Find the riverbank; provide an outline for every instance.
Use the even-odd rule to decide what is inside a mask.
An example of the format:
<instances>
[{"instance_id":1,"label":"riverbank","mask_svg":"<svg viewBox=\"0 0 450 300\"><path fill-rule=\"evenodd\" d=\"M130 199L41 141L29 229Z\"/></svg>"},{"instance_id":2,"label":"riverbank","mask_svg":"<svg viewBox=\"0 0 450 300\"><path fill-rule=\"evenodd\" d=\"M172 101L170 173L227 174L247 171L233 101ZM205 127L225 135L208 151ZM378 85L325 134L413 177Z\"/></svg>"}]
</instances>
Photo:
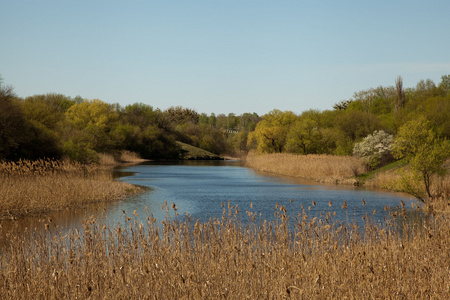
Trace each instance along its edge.
<instances>
[{"instance_id":1,"label":"riverbank","mask_svg":"<svg viewBox=\"0 0 450 300\"><path fill-rule=\"evenodd\" d=\"M347 156L319 155L297 155L291 154L278 153L274 154L262 154L260 155L250 154L245 158L246 166L256 170L280 175L307 179L316 181L320 183L335 184L357 184L358 180L354 177L367 171L365 167L357 158Z\"/></svg>"},{"instance_id":2,"label":"riverbank","mask_svg":"<svg viewBox=\"0 0 450 300\"><path fill-rule=\"evenodd\" d=\"M407 166L394 164L391 168L384 168L368 173L366 168L357 158L348 156L318 155L305 155L283 154L262 154L260 155L250 154L245 158L246 166L256 170L280 175L313 180L320 183L323 183L360 185L388 191L405 192L405 186L419 190L424 188L419 185L414 186L414 181L403 174L407 171ZM435 198L433 203L427 203L429 207L435 211L446 212L450 212L450 174L443 177L434 176L433 181L432 192ZM450 161L446 163L447 169L450 169Z\"/></svg>"},{"instance_id":3,"label":"riverbank","mask_svg":"<svg viewBox=\"0 0 450 300\"><path fill-rule=\"evenodd\" d=\"M117 166L144 162L139 157L129 152L125 152L117 158L104 154L100 155L100 163L87 165L71 162L66 160L58 161L50 160L7 162L0 163L0 218L9 218L13 219L27 215L39 215L60 210L82 208L94 203L118 201L129 195L141 192L144 188L118 181L113 178L112 169Z\"/></svg>"}]
</instances>

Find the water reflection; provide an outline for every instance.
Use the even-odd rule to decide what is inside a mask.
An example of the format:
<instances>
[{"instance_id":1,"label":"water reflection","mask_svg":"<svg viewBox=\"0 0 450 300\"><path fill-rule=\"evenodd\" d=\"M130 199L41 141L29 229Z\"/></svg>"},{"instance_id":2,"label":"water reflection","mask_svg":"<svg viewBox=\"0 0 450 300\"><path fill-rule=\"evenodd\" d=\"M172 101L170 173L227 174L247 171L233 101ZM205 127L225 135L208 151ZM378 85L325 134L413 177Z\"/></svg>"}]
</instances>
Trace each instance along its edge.
<instances>
[{"instance_id":1,"label":"water reflection","mask_svg":"<svg viewBox=\"0 0 450 300\"><path fill-rule=\"evenodd\" d=\"M244 167L240 161L225 161L201 162L189 161L172 163L168 162L153 162L124 169L135 174L119 179L127 182L152 187L153 191L137 196L126 204L127 209L136 209L140 211L147 206L150 212L160 219L165 216L160 208L164 201L176 204L179 212L184 212L197 219L206 220L210 218L220 217L223 211L222 204L230 201L232 206L238 206L241 212L253 210L266 219L273 220L275 207L277 203L284 206L293 213L301 211L302 205L312 217L329 212L336 212L336 220L345 221L348 215L351 219L361 220L367 213L377 220L381 220L389 214L385 207L400 205L402 200L410 208L412 203L417 202L402 194L390 193L350 186L338 185L323 185L308 181L260 173ZM345 201L349 209L344 212L341 208ZM250 210L250 202L254 208Z\"/></svg>"},{"instance_id":2,"label":"water reflection","mask_svg":"<svg viewBox=\"0 0 450 300\"><path fill-rule=\"evenodd\" d=\"M240 161L182 161L178 162L152 162L116 170L115 174L119 180L148 187L148 191L119 202L97 205L84 209L56 212L44 217L29 217L16 221L0 220L0 243L7 243L8 233L17 232L26 233L30 229L66 232L74 228L80 229L83 220L92 216L100 222L110 226L115 226L124 221L124 212L129 216L138 215L143 222L149 213L160 221L164 219L165 213L161 208L166 201L170 205L175 203L181 216L188 215L194 220L198 219L205 221L211 218L220 218L229 203L240 211L240 217L245 223L248 219L245 212L251 212L263 220L274 220L281 207L285 207L291 217L295 218L300 213L319 218L331 215L334 221L345 222L361 222L365 216L369 216L375 223L382 223L391 215L385 208L400 206L402 200L406 205L408 214L414 215L411 205L417 202L404 195L371 190L351 186L321 185L313 182L260 173L244 167ZM345 202L347 209L343 208Z\"/></svg>"}]
</instances>

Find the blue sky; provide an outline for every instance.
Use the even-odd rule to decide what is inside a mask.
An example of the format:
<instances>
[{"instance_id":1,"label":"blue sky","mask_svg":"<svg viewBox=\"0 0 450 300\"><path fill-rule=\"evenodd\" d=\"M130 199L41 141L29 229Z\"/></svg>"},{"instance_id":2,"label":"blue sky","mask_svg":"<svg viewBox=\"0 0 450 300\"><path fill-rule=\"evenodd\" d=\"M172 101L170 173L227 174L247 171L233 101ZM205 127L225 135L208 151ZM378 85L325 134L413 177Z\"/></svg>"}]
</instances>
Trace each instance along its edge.
<instances>
[{"instance_id":1,"label":"blue sky","mask_svg":"<svg viewBox=\"0 0 450 300\"><path fill-rule=\"evenodd\" d=\"M178 105L209 114L255 112L261 115L274 109L289 110L298 113L310 109L331 109L334 104L342 100L351 98L354 92L372 87L394 85L397 75L403 77L405 87L413 87L421 79L432 79L437 85L443 75L450 74L450 0L424 1L344 1L271 1L229 0L192 1L40 0L3 0L0 4L0 73L4 84L13 86L17 96L25 97L37 94L58 93L125 105L140 102L162 109Z\"/></svg>"}]
</instances>

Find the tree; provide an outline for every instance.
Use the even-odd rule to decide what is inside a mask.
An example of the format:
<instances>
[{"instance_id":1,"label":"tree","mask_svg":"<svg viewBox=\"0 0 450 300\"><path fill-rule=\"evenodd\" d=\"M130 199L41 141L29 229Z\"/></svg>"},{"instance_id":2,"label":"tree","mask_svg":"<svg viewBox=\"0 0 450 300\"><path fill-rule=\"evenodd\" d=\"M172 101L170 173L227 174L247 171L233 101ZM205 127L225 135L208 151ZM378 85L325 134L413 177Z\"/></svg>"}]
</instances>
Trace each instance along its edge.
<instances>
[{"instance_id":1,"label":"tree","mask_svg":"<svg viewBox=\"0 0 450 300\"><path fill-rule=\"evenodd\" d=\"M441 77L441 84L440 82L439 87L442 91L444 96L450 93L450 75L445 75Z\"/></svg>"},{"instance_id":2,"label":"tree","mask_svg":"<svg viewBox=\"0 0 450 300\"><path fill-rule=\"evenodd\" d=\"M64 154L68 156L72 159L84 162L92 162L97 160L96 156L98 152L111 152L111 150L115 150L120 146L111 138L118 133L114 131L117 126L118 114L115 110L114 106L97 99L91 101L87 100L83 102L72 105L65 113L65 120L64 125L61 129L61 141ZM77 147L72 146L77 144Z\"/></svg>"},{"instance_id":3,"label":"tree","mask_svg":"<svg viewBox=\"0 0 450 300\"><path fill-rule=\"evenodd\" d=\"M339 154L351 154L355 142L377 130L381 129L380 120L376 115L360 111L344 110L346 111L335 111L336 115L334 121L334 126L341 130L343 137L340 141L337 142L339 149Z\"/></svg>"},{"instance_id":4,"label":"tree","mask_svg":"<svg viewBox=\"0 0 450 300\"><path fill-rule=\"evenodd\" d=\"M382 130L378 130L371 134L366 137L360 142L355 144L353 151L353 155L359 157L363 160L366 165L373 169L380 166L384 165L392 159L391 149L394 138L393 136L387 133Z\"/></svg>"},{"instance_id":5,"label":"tree","mask_svg":"<svg viewBox=\"0 0 450 300\"><path fill-rule=\"evenodd\" d=\"M286 150L289 152L302 154L306 155L308 154L317 153L322 138L321 131L319 130L317 122L308 117L300 117L293 123L287 137Z\"/></svg>"},{"instance_id":6,"label":"tree","mask_svg":"<svg viewBox=\"0 0 450 300\"><path fill-rule=\"evenodd\" d=\"M343 100L339 102L334 105L333 108L335 110L346 110L348 107L353 101L354 100Z\"/></svg>"},{"instance_id":7,"label":"tree","mask_svg":"<svg viewBox=\"0 0 450 300\"><path fill-rule=\"evenodd\" d=\"M263 116L262 120L257 125L254 132L249 134L248 145L251 146L254 142L256 145L257 151L261 153L279 153L283 152L286 142L286 138L289 131L290 127L297 117L293 112L289 111L283 112L275 109Z\"/></svg>"},{"instance_id":8,"label":"tree","mask_svg":"<svg viewBox=\"0 0 450 300\"><path fill-rule=\"evenodd\" d=\"M20 145L24 142L24 134L26 131L25 120L23 112L18 104L15 100L15 96L12 87L4 87L0 85L0 155L0 159L16 159Z\"/></svg>"},{"instance_id":9,"label":"tree","mask_svg":"<svg viewBox=\"0 0 450 300\"><path fill-rule=\"evenodd\" d=\"M401 76L397 76L399 77L396 80L396 95L394 109L394 113L398 113L400 110L404 108L405 104L405 93L403 89L403 80Z\"/></svg>"},{"instance_id":10,"label":"tree","mask_svg":"<svg viewBox=\"0 0 450 300\"><path fill-rule=\"evenodd\" d=\"M415 175L416 180L420 180L425 187L426 197L423 196L419 191L411 189L411 186L405 186L406 191L426 203L425 198L432 200L433 196L431 192L432 181L433 175L444 176L446 169L442 166L446 160L450 155L450 146L448 141L439 139L430 126L430 122L422 116L407 123L400 128L393 147L393 153L395 157L399 159L404 158L409 165L411 170Z\"/></svg>"},{"instance_id":11,"label":"tree","mask_svg":"<svg viewBox=\"0 0 450 300\"><path fill-rule=\"evenodd\" d=\"M175 127L176 125L188 123L197 124L199 120L199 116L200 116L195 110L187 108L184 108L180 106L175 106L177 107L171 107L166 110L163 112L167 117L170 123Z\"/></svg>"}]
</instances>

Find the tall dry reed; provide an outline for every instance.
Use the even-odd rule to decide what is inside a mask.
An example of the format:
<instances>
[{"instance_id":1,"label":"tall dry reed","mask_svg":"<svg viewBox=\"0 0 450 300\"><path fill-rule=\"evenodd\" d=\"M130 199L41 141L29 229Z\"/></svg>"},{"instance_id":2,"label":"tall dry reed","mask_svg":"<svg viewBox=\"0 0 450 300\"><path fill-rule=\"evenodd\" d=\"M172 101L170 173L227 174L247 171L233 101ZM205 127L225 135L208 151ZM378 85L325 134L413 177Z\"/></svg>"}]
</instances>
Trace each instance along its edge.
<instances>
[{"instance_id":1,"label":"tall dry reed","mask_svg":"<svg viewBox=\"0 0 450 300\"><path fill-rule=\"evenodd\" d=\"M69 209L83 207L91 203L117 200L131 193L137 192L141 189L132 185L114 180L110 169L100 165L86 165L65 161L44 160L32 161L21 160L17 162L0 162L0 217L16 217L29 214L38 214L54 210Z\"/></svg>"},{"instance_id":2,"label":"tall dry reed","mask_svg":"<svg viewBox=\"0 0 450 300\"><path fill-rule=\"evenodd\" d=\"M249 154L246 158L246 165L256 170L266 172L282 175L302 178L315 180L319 182L330 183L354 183L357 181L351 177L363 173L367 170L357 158L348 156L318 155L300 155L279 153L277 154L261 154L263 155Z\"/></svg>"},{"instance_id":3,"label":"tall dry reed","mask_svg":"<svg viewBox=\"0 0 450 300\"><path fill-rule=\"evenodd\" d=\"M332 221L331 214L324 220L312 219L303 211L294 216L289 216L281 205L277 210L278 219L273 222L258 220L250 208L247 214L251 220L249 225L243 225L231 206L221 217L202 224L193 220L167 219L160 224L149 215L142 224L135 216L124 216L125 223L114 228L101 225L94 218L84 221L83 230L53 236L48 232L33 234L31 239L22 239L12 234L9 248L0 254L0 299L238 299L448 299L450 295L450 234L448 217L427 218L413 226L403 222L403 234L399 234L397 220L389 220L383 228L372 225L369 220L362 229L355 224L343 225Z\"/></svg>"}]
</instances>

